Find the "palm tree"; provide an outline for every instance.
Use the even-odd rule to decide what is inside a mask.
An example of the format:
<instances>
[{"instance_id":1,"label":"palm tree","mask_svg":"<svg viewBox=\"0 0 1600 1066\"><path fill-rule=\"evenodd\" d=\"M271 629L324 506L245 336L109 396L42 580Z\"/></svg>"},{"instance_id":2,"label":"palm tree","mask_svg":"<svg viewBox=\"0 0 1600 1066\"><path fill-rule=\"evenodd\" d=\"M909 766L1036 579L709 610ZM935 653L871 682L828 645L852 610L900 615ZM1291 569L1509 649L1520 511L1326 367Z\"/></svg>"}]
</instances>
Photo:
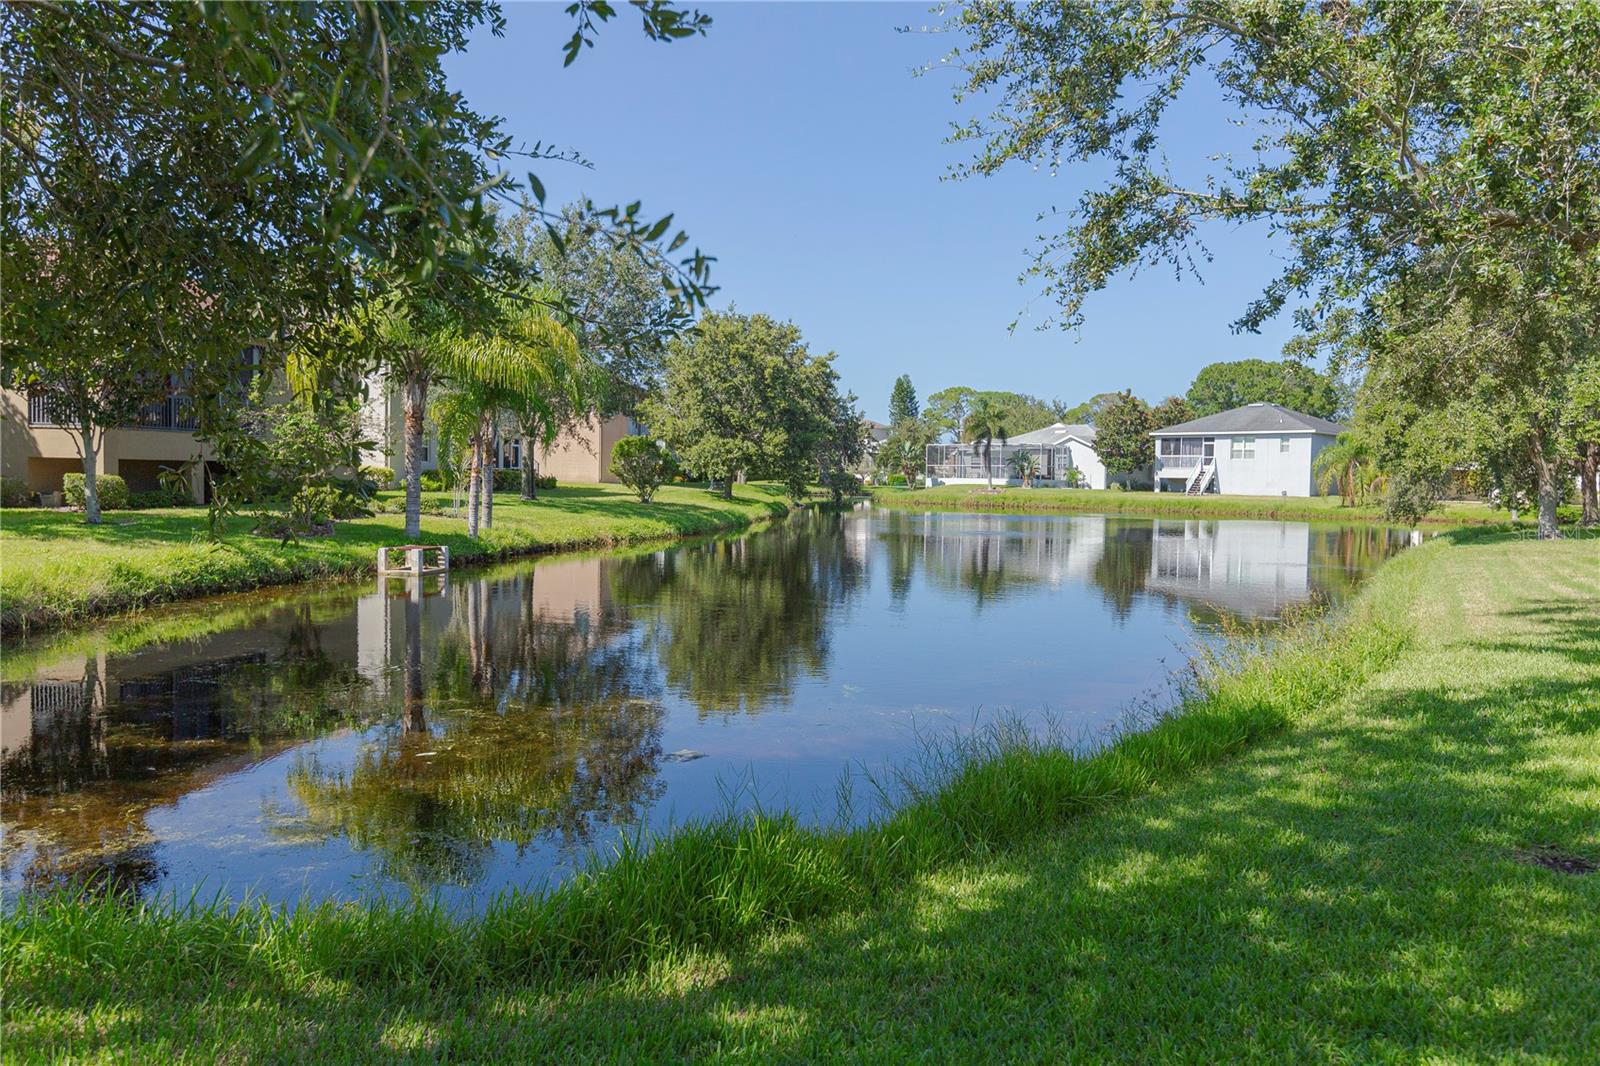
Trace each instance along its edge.
<instances>
[{"instance_id":1,"label":"palm tree","mask_svg":"<svg viewBox=\"0 0 1600 1066\"><path fill-rule=\"evenodd\" d=\"M1340 492L1346 505L1353 506L1369 492L1381 485L1383 478L1377 471L1370 447L1346 432L1318 455L1314 465L1313 472L1320 490L1326 494L1336 490Z\"/></svg>"},{"instance_id":2,"label":"palm tree","mask_svg":"<svg viewBox=\"0 0 1600 1066\"><path fill-rule=\"evenodd\" d=\"M1011 456L1009 464L1013 472L1022 482L1024 487L1031 487L1040 470L1039 462L1034 453L1027 451L1019 451Z\"/></svg>"},{"instance_id":3,"label":"palm tree","mask_svg":"<svg viewBox=\"0 0 1600 1066\"><path fill-rule=\"evenodd\" d=\"M998 438L1003 447L1008 433L1005 410L990 397L981 394L972 404L967 416L965 427L972 444L981 449L989 487L993 489L993 473L990 461L993 441Z\"/></svg>"},{"instance_id":4,"label":"palm tree","mask_svg":"<svg viewBox=\"0 0 1600 1066\"><path fill-rule=\"evenodd\" d=\"M469 334L460 331L454 318L445 312L432 310L418 316L395 310L371 311L368 322L392 380L399 382L405 425L405 535L412 540L420 538L420 465L429 386L441 379L517 397L533 396L552 387L557 377L553 366L578 364L577 342L572 332L545 308L527 297L505 303L503 320L493 330ZM485 477L481 453L476 473Z\"/></svg>"}]
</instances>

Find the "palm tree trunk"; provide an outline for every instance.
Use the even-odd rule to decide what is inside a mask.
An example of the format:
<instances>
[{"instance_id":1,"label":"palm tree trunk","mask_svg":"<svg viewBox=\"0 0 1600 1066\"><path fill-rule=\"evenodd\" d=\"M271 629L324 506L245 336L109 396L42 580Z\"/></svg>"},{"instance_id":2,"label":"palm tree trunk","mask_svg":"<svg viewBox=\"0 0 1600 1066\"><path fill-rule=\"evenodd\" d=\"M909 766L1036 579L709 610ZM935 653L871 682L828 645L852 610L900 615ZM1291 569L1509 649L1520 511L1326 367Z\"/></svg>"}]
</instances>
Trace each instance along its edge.
<instances>
[{"instance_id":1,"label":"palm tree trunk","mask_svg":"<svg viewBox=\"0 0 1600 1066\"><path fill-rule=\"evenodd\" d=\"M480 484L478 477L478 468L481 455L478 434L474 433L468 440L467 487L468 492L467 509L467 529L469 537L476 537L478 533L480 502L479 498Z\"/></svg>"},{"instance_id":2,"label":"palm tree trunk","mask_svg":"<svg viewBox=\"0 0 1600 1066\"><path fill-rule=\"evenodd\" d=\"M485 430L483 434L482 446L484 454L483 461L480 466L483 483L481 491L484 505L484 513L483 526L485 530L492 528L493 518L493 504L494 482L498 458L495 438L491 427Z\"/></svg>"},{"instance_id":3,"label":"palm tree trunk","mask_svg":"<svg viewBox=\"0 0 1600 1066\"><path fill-rule=\"evenodd\" d=\"M537 468L532 456L532 437L524 435L521 439L521 495L523 499L532 500L537 499Z\"/></svg>"},{"instance_id":4,"label":"palm tree trunk","mask_svg":"<svg viewBox=\"0 0 1600 1066\"><path fill-rule=\"evenodd\" d=\"M404 454L405 472L405 535L413 543L420 539L420 468L428 378L424 374L412 371L405 379L402 396L405 428Z\"/></svg>"}]
</instances>

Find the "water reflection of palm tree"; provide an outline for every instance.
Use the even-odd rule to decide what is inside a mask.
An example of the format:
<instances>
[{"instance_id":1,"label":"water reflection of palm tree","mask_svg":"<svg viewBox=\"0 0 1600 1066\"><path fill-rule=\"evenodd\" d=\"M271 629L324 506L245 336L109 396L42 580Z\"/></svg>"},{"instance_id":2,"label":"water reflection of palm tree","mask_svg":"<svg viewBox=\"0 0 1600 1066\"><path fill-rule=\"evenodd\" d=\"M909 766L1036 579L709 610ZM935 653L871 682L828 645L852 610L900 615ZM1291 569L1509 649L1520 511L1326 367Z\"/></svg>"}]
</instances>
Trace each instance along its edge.
<instances>
[{"instance_id":1,"label":"water reflection of palm tree","mask_svg":"<svg viewBox=\"0 0 1600 1066\"><path fill-rule=\"evenodd\" d=\"M422 590L420 580L413 579L407 583L405 599L405 656L403 666L403 703L400 721L402 733L409 734L426 732L422 662Z\"/></svg>"},{"instance_id":2,"label":"water reflection of palm tree","mask_svg":"<svg viewBox=\"0 0 1600 1066\"><path fill-rule=\"evenodd\" d=\"M436 661L426 677L421 667L418 603L408 598L405 711L400 732L381 735L344 771L303 756L290 771L289 784L303 811L275 829L285 835L345 836L357 848L378 853L384 874L420 892L441 884L468 886L479 880L496 841L524 847L547 838L568 849L588 843L598 825L635 825L661 792L657 776L663 708L642 683L631 644L611 641L626 628L621 614L605 614L585 625L539 615L531 594L538 568L509 582L474 582L481 587L452 598L453 622L439 637ZM431 723L424 723L421 708L425 699L432 701ZM432 724L424 745L414 736Z\"/></svg>"}]
</instances>

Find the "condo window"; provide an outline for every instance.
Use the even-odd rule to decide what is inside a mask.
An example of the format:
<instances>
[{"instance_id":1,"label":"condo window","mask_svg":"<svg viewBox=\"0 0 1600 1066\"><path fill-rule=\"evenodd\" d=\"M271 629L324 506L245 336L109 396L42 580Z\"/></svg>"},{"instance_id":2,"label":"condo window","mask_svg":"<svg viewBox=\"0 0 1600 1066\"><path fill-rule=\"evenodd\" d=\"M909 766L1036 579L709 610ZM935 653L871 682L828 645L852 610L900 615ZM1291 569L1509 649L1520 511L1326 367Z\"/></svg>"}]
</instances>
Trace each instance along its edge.
<instances>
[{"instance_id":1,"label":"condo window","mask_svg":"<svg viewBox=\"0 0 1600 1066\"><path fill-rule=\"evenodd\" d=\"M1279 439L1279 453L1288 453L1290 450L1290 438L1284 437Z\"/></svg>"},{"instance_id":2,"label":"condo window","mask_svg":"<svg viewBox=\"0 0 1600 1066\"><path fill-rule=\"evenodd\" d=\"M1255 458L1255 437L1236 437L1231 440L1230 458L1237 460Z\"/></svg>"}]
</instances>

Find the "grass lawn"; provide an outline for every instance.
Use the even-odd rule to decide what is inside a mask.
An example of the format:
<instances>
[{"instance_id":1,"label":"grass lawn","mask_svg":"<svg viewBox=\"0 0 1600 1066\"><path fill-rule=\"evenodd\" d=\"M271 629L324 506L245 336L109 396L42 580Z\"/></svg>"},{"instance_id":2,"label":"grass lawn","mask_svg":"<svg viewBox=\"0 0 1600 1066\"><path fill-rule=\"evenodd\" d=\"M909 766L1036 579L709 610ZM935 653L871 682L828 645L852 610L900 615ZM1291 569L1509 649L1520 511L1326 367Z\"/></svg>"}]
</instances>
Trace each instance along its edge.
<instances>
[{"instance_id":1,"label":"grass lawn","mask_svg":"<svg viewBox=\"0 0 1600 1066\"><path fill-rule=\"evenodd\" d=\"M1569 874L1538 863L1553 852L1600 863L1600 539L1554 542L1467 530L1404 553L1378 571L1335 631L1314 631L1214 682L1179 715L1092 758L1016 748L969 767L880 827L841 836L760 818L700 828L543 901L513 900L483 920L459 921L438 913L328 908L294 917L201 911L179 916L111 903L53 903L1 920L7 1058L347 1060L782 1060L1593 1061L1600 1039L1600 874Z\"/></svg>"},{"instance_id":2,"label":"grass lawn","mask_svg":"<svg viewBox=\"0 0 1600 1066\"><path fill-rule=\"evenodd\" d=\"M385 514L337 523L332 537L306 538L290 544L250 535L248 518L235 519L224 542L208 541L203 508L108 512L102 525L90 528L75 513L21 509L0 512L0 631L7 633L49 627L108 613L185 598L316 578L373 571L378 546L405 544L403 515ZM472 561L525 552L609 545L737 528L787 511L787 503L776 485L739 485L731 502L696 487L665 487L648 506L620 485L557 487L530 503L513 494L496 494L494 528L475 541L466 537L464 519L423 515L423 543L449 545L454 560ZM426 498L449 499L443 494L424 494Z\"/></svg>"},{"instance_id":3,"label":"grass lawn","mask_svg":"<svg viewBox=\"0 0 1600 1066\"><path fill-rule=\"evenodd\" d=\"M881 487L871 490L875 505L902 509L1016 513L1079 512L1182 516L1198 518L1245 518L1355 522L1386 522L1381 505L1345 506L1339 497L1209 496L1189 497L1180 493L1128 492L1109 490L1001 487L990 493L985 486L953 485L916 490ZM1447 502L1425 521L1436 525L1510 525L1509 514L1479 502Z\"/></svg>"}]
</instances>

